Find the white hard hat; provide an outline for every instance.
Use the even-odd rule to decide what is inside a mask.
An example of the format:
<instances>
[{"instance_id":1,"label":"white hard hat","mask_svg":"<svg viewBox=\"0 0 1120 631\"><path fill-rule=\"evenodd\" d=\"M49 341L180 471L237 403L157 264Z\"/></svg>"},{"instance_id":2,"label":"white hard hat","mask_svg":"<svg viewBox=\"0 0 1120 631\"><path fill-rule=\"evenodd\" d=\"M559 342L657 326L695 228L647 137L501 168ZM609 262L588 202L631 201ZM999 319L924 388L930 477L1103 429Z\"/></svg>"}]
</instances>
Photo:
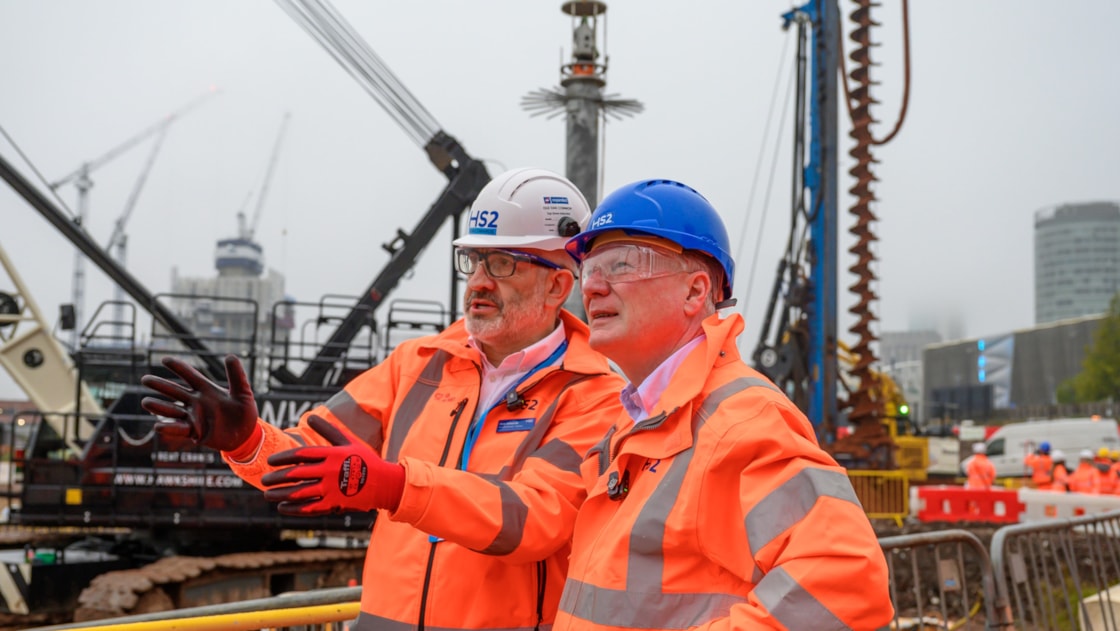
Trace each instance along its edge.
<instances>
[{"instance_id":1,"label":"white hard hat","mask_svg":"<svg viewBox=\"0 0 1120 631\"><path fill-rule=\"evenodd\" d=\"M1065 456L1064 452L1059 449L1053 449L1051 452L1051 459L1056 462L1065 460Z\"/></svg>"},{"instance_id":2,"label":"white hard hat","mask_svg":"<svg viewBox=\"0 0 1120 631\"><path fill-rule=\"evenodd\" d=\"M1093 459L1094 456L1092 450L1084 449L1079 452L1079 459Z\"/></svg>"},{"instance_id":3,"label":"white hard hat","mask_svg":"<svg viewBox=\"0 0 1120 631\"><path fill-rule=\"evenodd\" d=\"M533 168L519 168L498 175L484 187L471 207L465 233L453 242L455 246L486 248L530 248L544 250L562 250L569 239L580 232L590 218L590 208L584 196L574 184L564 177L545 169Z\"/></svg>"},{"instance_id":4,"label":"white hard hat","mask_svg":"<svg viewBox=\"0 0 1120 631\"><path fill-rule=\"evenodd\" d=\"M975 442L972 446L972 453L977 454L986 453L986 447L985 443L981 442Z\"/></svg>"}]
</instances>

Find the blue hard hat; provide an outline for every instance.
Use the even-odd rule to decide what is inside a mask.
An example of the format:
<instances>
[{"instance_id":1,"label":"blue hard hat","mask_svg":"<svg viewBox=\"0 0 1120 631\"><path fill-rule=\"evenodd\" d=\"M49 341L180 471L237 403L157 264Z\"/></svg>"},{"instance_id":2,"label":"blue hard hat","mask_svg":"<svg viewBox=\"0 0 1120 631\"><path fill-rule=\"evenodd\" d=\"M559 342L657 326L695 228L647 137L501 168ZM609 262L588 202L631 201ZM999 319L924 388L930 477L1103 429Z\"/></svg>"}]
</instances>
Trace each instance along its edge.
<instances>
[{"instance_id":1,"label":"blue hard hat","mask_svg":"<svg viewBox=\"0 0 1120 631\"><path fill-rule=\"evenodd\" d=\"M1051 449L1050 443L1047 441L1043 441L1039 446L1039 450L1044 454L1048 454Z\"/></svg>"},{"instance_id":2,"label":"blue hard hat","mask_svg":"<svg viewBox=\"0 0 1120 631\"><path fill-rule=\"evenodd\" d=\"M628 234L648 235L672 241L685 249L701 251L715 259L724 270L723 296L724 300L730 298L734 276L734 262L730 252L729 238L721 217L711 204L697 191L679 182L661 179L651 179L628 184L614 191L603 200L591 216L588 229L572 238L566 245L567 251L579 261L586 254L592 240L604 232L622 230Z\"/></svg>"}]
</instances>

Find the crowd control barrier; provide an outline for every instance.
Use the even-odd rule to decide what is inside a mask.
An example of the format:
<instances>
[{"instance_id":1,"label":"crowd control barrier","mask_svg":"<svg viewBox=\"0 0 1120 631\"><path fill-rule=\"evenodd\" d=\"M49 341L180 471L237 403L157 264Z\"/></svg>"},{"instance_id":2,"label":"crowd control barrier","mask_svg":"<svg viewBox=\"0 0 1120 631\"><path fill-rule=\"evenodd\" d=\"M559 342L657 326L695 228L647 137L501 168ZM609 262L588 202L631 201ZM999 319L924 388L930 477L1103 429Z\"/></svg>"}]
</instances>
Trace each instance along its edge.
<instances>
[{"instance_id":1,"label":"crowd control barrier","mask_svg":"<svg viewBox=\"0 0 1120 631\"><path fill-rule=\"evenodd\" d=\"M886 557L890 580L890 598L896 614L887 630L947 629L975 631L1003 628L1011 629L1010 611L997 589L986 548L977 536L965 530L953 529L880 538L880 545Z\"/></svg>"},{"instance_id":2,"label":"crowd control barrier","mask_svg":"<svg viewBox=\"0 0 1120 631\"><path fill-rule=\"evenodd\" d=\"M1120 631L1120 574L1120 509L1110 513L1003 526L996 531L987 550L977 535L964 529L949 529L879 538L889 571L891 601L896 612L893 621L883 629L893 631ZM41 628L40 631L117 631L121 629L242 630L269 628L278 631L324 631L341 629L357 615L361 587L321 590L234 603Z\"/></svg>"},{"instance_id":3,"label":"crowd control barrier","mask_svg":"<svg viewBox=\"0 0 1120 631\"><path fill-rule=\"evenodd\" d=\"M891 519L900 525L910 511L908 504L909 496L909 480L904 471L848 470L848 477L865 512L870 519Z\"/></svg>"},{"instance_id":4,"label":"crowd control barrier","mask_svg":"<svg viewBox=\"0 0 1120 631\"><path fill-rule=\"evenodd\" d=\"M1071 629L1083 631L1114 631L1120 628L1120 595L1114 587L1120 582L1120 510L1104 514L1035 522L1002 527L994 534L990 545L992 565L999 591L1008 601L1017 630L1025 631Z\"/></svg>"},{"instance_id":5,"label":"crowd control barrier","mask_svg":"<svg viewBox=\"0 0 1120 631\"><path fill-rule=\"evenodd\" d=\"M969 489L959 486L936 485L930 486L911 487L911 512L919 520L925 522L973 522L1014 524L1019 522L1025 508L1019 497L1019 491L1004 489Z\"/></svg>"}]
</instances>

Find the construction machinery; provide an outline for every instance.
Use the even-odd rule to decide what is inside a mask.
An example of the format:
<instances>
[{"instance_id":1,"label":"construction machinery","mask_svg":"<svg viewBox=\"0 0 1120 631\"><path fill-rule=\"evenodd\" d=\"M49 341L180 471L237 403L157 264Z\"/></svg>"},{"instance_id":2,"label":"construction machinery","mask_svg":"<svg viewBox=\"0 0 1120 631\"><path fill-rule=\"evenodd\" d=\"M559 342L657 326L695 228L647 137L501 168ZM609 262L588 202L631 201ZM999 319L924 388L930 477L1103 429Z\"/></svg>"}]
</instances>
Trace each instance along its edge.
<instances>
[{"instance_id":1,"label":"construction machinery","mask_svg":"<svg viewBox=\"0 0 1120 631\"><path fill-rule=\"evenodd\" d=\"M173 378L159 363L164 355L182 356L218 382L224 382L223 352L239 353L254 384L261 417L283 428L295 423L303 412L335 393L352 377L379 360L378 336L388 339L391 331L378 331L374 314L448 220L457 234L460 216L490 179L486 169L441 128L333 9L322 1L280 4L342 63L364 78L363 85L422 147L449 182L410 234L400 229L384 248L391 258L358 298L327 296L317 302L259 305L240 297L153 295L1 155L0 177L118 285L151 319L150 329L141 333L135 310L107 322L95 316L82 328L80 348L67 358L22 285L0 297L0 359L21 385L39 379L64 393L34 398L38 412L21 414L34 428L21 456L13 459L5 489L11 500L9 520L31 538L0 554L5 562L0 574L0 612L22 625L73 618L87 619L260 597L298 589L346 584L359 578L370 514L345 514L312 518L283 516L229 470L216 452L189 442L164 439L153 430L156 419L140 408L140 376L149 372ZM217 326L202 327L200 314L177 311L173 305L205 299L214 318L227 311L271 309L272 331L252 328L233 340ZM426 333L449 324L451 311L424 306L416 317L390 304L389 325ZM127 332L106 343L107 324ZM290 339L276 332L280 324L301 334ZM451 304L457 302L455 277L449 273ZM17 322L31 333L10 335ZM222 302L240 302L237 309L224 310ZM269 335L270 344L256 344L261 335Z\"/></svg>"},{"instance_id":2,"label":"construction machinery","mask_svg":"<svg viewBox=\"0 0 1120 631\"><path fill-rule=\"evenodd\" d=\"M874 21L871 15L873 0L854 0L848 28L850 72L845 72L843 27L838 0L813 0L784 14L784 26L798 29L793 194L790 232L785 253L778 267L760 337L752 356L756 366L784 390L804 410L817 431L821 445L848 468L896 469L897 432L887 428L898 414L887 407L899 405L897 388L884 387L884 375L876 370L875 257L874 170L873 147L891 141L904 121L909 92L909 56L907 0L902 0L906 78L901 111L893 132L882 138L873 138L871 79ZM856 322L848 330L857 338L848 348L837 337L838 270L839 124L842 111L850 115L852 197L851 253L856 260L848 269L857 279L849 287L855 300L848 310Z\"/></svg>"}]
</instances>

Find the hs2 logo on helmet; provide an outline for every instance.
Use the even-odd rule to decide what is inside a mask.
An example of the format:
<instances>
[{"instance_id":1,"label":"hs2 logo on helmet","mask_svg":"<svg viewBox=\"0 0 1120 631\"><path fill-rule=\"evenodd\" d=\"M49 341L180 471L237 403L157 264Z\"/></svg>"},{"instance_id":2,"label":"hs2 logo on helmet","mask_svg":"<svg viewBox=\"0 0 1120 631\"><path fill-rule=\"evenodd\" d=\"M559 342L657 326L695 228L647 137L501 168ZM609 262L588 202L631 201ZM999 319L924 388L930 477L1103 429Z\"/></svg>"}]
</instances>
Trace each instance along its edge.
<instances>
[{"instance_id":1,"label":"hs2 logo on helmet","mask_svg":"<svg viewBox=\"0 0 1120 631\"><path fill-rule=\"evenodd\" d=\"M608 212L595 219L595 221L591 224L590 229L596 229L605 225L613 224L613 213Z\"/></svg>"},{"instance_id":2,"label":"hs2 logo on helmet","mask_svg":"<svg viewBox=\"0 0 1120 631\"><path fill-rule=\"evenodd\" d=\"M500 215L499 211L493 210L480 210L473 210L469 217L468 225L470 234L497 234L499 214Z\"/></svg>"}]
</instances>

